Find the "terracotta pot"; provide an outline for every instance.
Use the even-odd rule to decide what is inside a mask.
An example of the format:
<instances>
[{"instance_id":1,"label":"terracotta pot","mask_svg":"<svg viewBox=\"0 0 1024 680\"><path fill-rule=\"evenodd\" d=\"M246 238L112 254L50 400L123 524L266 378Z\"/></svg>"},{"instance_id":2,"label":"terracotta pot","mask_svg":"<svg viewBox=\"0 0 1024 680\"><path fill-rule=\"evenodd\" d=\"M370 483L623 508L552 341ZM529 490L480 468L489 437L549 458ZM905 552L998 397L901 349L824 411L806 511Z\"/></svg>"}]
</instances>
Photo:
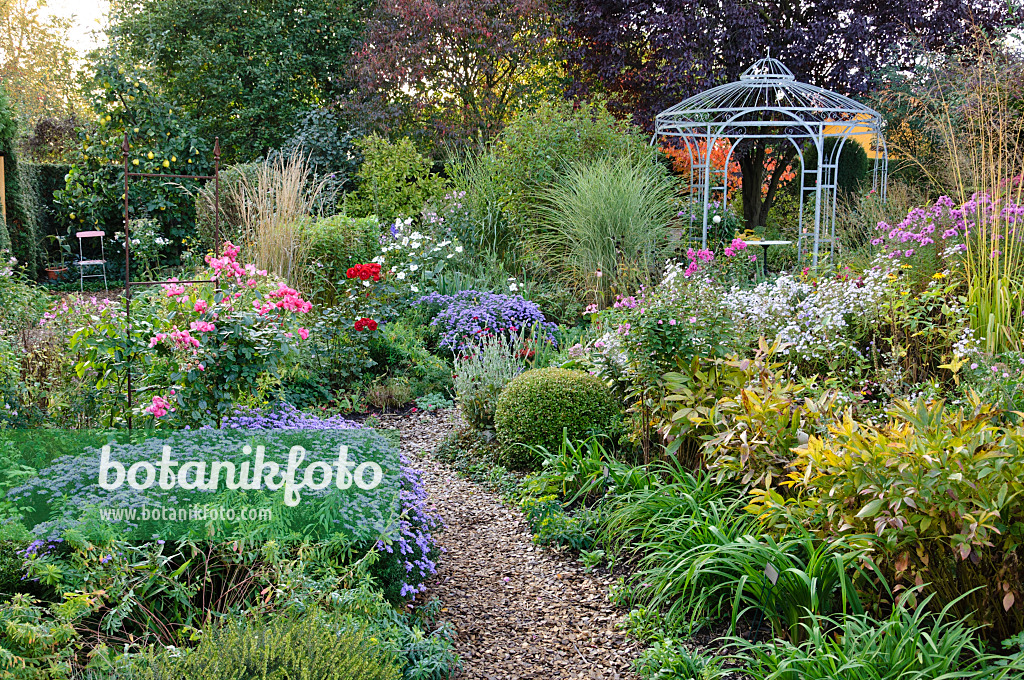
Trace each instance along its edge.
<instances>
[{"instance_id":1,"label":"terracotta pot","mask_svg":"<svg viewBox=\"0 0 1024 680\"><path fill-rule=\"evenodd\" d=\"M69 269L66 267L50 267L46 268L48 279L57 280L60 274L65 272Z\"/></svg>"}]
</instances>

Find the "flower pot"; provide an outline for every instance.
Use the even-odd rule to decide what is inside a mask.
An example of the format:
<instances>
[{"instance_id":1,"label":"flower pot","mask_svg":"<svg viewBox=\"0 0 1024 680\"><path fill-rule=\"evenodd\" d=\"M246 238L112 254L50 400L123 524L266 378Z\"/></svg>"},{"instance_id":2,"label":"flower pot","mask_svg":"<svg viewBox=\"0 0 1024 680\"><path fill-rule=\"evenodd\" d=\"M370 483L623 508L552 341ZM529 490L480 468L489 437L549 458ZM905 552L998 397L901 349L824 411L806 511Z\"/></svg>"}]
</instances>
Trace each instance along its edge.
<instances>
[{"instance_id":1,"label":"flower pot","mask_svg":"<svg viewBox=\"0 0 1024 680\"><path fill-rule=\"evenodd\" d=\"M48 279L53 280L57 280L62 273L66 272L68 268L64 266L59 266L57 267L47 267L45 271L46 271Z\"/></svg>"}]
</instances>

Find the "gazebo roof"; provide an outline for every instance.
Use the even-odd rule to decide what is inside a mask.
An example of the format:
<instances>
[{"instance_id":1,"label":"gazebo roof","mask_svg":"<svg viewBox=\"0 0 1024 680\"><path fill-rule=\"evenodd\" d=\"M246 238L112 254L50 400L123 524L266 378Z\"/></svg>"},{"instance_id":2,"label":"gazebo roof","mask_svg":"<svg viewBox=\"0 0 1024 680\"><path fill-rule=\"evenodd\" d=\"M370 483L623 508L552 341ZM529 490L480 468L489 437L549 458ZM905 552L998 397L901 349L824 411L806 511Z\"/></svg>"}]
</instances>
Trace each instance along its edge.
<instances>
[{"instance_id":1,"label":"gazebo roof","mask_svg":"<svg viewBox=\"0 0 1024 680\"><path fill-rule=\"evenodd\" d=\"M777 59L766 57L757 61L744 72L737 81L716 87L689 98L656 116L656 134L674 136L701 136L709 125L714 136L767 136L780 133L773 128L789 128L788 134L799 133L849 134L855 128L864 131L881 129L883 118L878 112L848 97L797 80L792 72ZM823 132L827 126L832 132Z\"/></svg>"}]
</instances>

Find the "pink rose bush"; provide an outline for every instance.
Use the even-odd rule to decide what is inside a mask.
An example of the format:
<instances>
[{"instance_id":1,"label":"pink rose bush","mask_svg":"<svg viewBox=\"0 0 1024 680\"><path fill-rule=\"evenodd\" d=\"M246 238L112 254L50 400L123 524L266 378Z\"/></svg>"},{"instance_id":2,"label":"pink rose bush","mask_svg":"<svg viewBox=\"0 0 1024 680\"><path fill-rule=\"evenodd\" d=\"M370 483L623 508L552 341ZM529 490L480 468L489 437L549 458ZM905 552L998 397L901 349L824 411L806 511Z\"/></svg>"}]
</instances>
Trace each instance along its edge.
<instances>
[{"instance_id":1,"label":"pink rose bush","mask_svg":"<svg viewBox=\"0 0 1024 680\"><path fill-rule=\"evenodd\" d=\"M180 426L216 425L235 409L234 401L241 396L258 392L262 376L279 374L302 341L311 336L300 320L313 309L300 292L268 276L267 271L237 261L239 248L227 241L219 256L206 255L207 270L196 277L214 282L195 284L173 280L147 295L138 293L132 304L130 336L125 331L123 303L116 304L117 313L103 313L100 323L78 332L72 342L84 351L78 367L81 373L94 372L100 388L117 381L121 390L128 356L132 361L136 414L158 419L173 417Z\"/></svg>"}]
</instances>

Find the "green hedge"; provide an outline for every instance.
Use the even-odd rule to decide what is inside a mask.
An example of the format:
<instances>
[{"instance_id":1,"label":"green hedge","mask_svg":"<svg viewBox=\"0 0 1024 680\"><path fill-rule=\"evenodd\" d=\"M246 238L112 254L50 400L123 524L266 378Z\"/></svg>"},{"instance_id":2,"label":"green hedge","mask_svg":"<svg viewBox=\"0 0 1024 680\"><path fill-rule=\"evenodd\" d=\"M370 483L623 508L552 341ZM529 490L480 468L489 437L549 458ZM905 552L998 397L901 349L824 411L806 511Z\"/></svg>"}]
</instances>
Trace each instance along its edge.
<instances>
[{"instance_id":1,"label":"green hedge","mask_svg":"<svg viewBox=\"0 0 1024 680\"><path fill-rule=\"evenodd\" d=\"M39 245L40 239L37 232L34 195L26 171L18 161L16 146L18 127L6 90L0 85L0 150L4 157L6 214L6 235L0 233L0 241L9 242L13 254L21 264L27 267L30 276L36 277L41 270L42 258Z\"/></svg>"},{"instance_id":2,"label":"green hedge","mask_svg":"<svg viewBox=\"0 0 1024 680\"><path fill-rule=\"evenodd\" d=\"M36 163L26 163L25 167L29 169L35 194L37 231L40 237L44 239L48 236L67 234L61 228L55 217L54 204L54 194L65 187L66 177L70 169L69 165L64 164Z\"/></svg>"}]
</instances>

